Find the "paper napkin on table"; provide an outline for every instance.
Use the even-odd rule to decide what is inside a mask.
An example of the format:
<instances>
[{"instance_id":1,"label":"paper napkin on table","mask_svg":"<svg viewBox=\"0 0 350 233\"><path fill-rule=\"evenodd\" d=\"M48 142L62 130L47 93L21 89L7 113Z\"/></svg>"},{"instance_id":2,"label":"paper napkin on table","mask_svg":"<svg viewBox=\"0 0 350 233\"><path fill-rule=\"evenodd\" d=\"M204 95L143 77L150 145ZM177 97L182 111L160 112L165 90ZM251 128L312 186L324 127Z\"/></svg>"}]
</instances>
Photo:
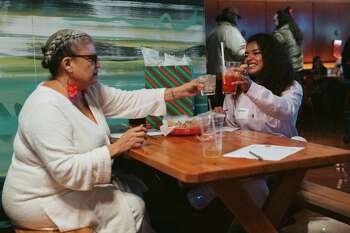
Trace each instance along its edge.
<instances>
[{"instance_id":1,"label":"paper napkin on table","mask_svg":"<svg viewBox=\"0 0 350 233\"><path fill-rule=\"evenodd\" d=\"M273 145L261 144L254 144L247 146L237 150L227 153L222 156L226 157L239 158L258 159L259 156L262 160L267 160L278 161L283 159L290 155L295 153L305 148L303 147L290 147Z\"/></svg>"},{"instance_id":2,"label":"paper napkin on table","mask_svg":"<svg viewBox=\"0 0 350 233\"><path fill-rule=\"evenodd\" d=\"M159 130L155 129L151 129L147 131L147 135L150 136L156 136L163 135L163 133ZM109 136L112 138L119 138L125 133L113 133Z\"/></svg>"},{"instance_id":3,"label":"paper napkin on table","mask_svg":"<svg viewBox=\"0 0 350 233\"><path fill-rule=\"evenodd\" d=\"M237 127L225 126L223 127L222 128L223 132L233 132L240 129L240 128Z\"/></svg>"},{"instance_id":4,"label":"paper napkin on table","mask_svg":"<svg viewBox=\"0 0 350 233\"><path fill-rule=\"evenodd\" d=\"M174 126L168 127L168 125L166 124L164 124L160 126L160 129L161 135L167 136L169 134L177 127Z\"/></svg>"}]
</instances>

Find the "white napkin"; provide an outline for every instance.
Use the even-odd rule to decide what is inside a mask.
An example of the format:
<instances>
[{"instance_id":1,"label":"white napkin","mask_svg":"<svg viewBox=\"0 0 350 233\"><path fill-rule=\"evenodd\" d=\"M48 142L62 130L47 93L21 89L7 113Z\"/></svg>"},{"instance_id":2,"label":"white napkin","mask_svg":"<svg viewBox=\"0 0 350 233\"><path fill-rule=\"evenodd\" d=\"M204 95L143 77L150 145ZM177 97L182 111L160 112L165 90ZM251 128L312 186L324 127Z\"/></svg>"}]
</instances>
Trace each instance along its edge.
<instances>
[{"instance_id":1,"label":"white napkin","mask_svg":"<svg viewBox=\"0 0 350 233\"><path fill-rule=\"evenodd\" d=\"M223 132L233 132L240 129L241 128L236 127L238 128L234 128L229 126L226 126L222 127Z\"/></svg>"},{"instance_id":2,"label":"white napkin","mask_svg":"<svg viewBox=\"0 0 350 233\"><path fill-rule=\"evenodd\" d=\"M273 145L261 144L253 144L248 146L247 146L237 150L227 153L223 155L224 157L241 158L256 159L267 160L278 161L283 159L305 148L303 147L290 147Z\"/></svg>"},{"instance_id":3,"label":"white napkin","mask_svg":"<svg viewBox=\"0 0 350 233\"><path fill-rule=\"evenodd\" d=\"M150 136L156 136L163 135L163 134L160 130L154 129L150 129L147 131L147 135ZM109 136L112 138L119 138L125 133L113 133Z\"/></svg>"},{"instance_id":4,"label":"white napkin","mask_svg":"<svg viewBox=\"0 0 350 233\"><path fill-rule=\"evenodd\" d=\"M166 136L172 132L176 127L175 126L169 127L168 128L167 124L164 124L160 126L160 130L163 135Z\"/></svg>"}]
</instances>

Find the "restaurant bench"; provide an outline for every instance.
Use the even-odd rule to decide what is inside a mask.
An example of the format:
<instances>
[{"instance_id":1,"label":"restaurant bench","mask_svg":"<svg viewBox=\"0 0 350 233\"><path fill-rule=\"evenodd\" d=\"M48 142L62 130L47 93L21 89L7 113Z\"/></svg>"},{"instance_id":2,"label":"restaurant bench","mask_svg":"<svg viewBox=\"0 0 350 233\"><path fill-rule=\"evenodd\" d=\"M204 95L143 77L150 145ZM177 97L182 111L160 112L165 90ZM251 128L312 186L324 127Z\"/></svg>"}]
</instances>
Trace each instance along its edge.
<instances>
[{"instance_id":1,"label":"restaurant bench","mask_svg":"<svg viewBox=\"0 0 350 233\"><path fill-rule=\"evenodd\" d=\"M298 202L302 204L303 207L319 213L326 216L336 219L345 223L350 224L350 193L346 193L341 191L311 182L307 181L303 181L301 185L301 189L298 195Z\"/></svg>"}]
</instances>

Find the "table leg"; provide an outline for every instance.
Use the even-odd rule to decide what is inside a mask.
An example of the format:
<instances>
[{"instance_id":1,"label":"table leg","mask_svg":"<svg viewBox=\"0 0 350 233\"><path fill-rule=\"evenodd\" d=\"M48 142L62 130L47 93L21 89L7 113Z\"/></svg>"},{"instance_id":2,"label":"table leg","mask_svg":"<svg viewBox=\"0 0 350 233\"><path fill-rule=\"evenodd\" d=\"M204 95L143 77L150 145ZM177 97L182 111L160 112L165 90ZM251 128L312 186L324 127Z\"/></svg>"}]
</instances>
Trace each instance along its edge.
<instances>
[{"instance_id":1,"label":"table leg","mask_svg":"<svg viewBox=\"0 0 350 233\"><path fill-rule=\"evenodd\" d=\"M290 204L294 199L297 192L300 188L300 184L304 177L307 170L296 170L294 171L290 171L279 175L279 183L271 193L268 198L264 206L264 211L266 215L270 220L275 227L278 227L288 208Z\"/></svg>"},{"instance_id":2,"label":"table leg","mask_svg":"<svg viewBox=\"0 0 350 233\"><path fill-rule=\"evenodd\" d=\"M233 213L235 217L248 233L276 233L278 232L274 227L270 221L265 215L263 211L256 205L249 195L242 186L239 180L223 180L217 181L211 184L214 189L227 208Z\"/></svg>"}]
</instances>

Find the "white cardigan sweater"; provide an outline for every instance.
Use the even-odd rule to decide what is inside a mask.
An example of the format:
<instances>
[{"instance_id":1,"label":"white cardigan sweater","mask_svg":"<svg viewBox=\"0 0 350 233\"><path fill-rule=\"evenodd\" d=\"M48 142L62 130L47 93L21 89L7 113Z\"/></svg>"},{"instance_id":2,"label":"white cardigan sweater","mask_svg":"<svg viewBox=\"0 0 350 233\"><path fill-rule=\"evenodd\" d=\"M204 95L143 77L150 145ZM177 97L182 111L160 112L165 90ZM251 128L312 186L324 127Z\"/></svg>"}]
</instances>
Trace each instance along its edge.
<instances>
[{"instance_id":1,"label":"white cardigan sweater","mask_svg":"<svg viewBox=\"0 0 350 233\"><path fill-rule=\"evenodd\" d=\"M303 95L303 91L301 86L298 82L294 81L294 83L289 87L279 96L274 95L270 90L254 82L253 81L248 91L240 95L236 101L231 94L225 96L224 106L227 116L226 120L227 124L236 127L238 127L244 130L250 130L268 133L280 136L292 137L298 135L296 127L296 122Z\"/></svg>"},{"instance_id":2,"label":"white cardigan sweater","mask_svg":"<svg viewBox=\"0 0 350 233\"><path fill-rule=\"evenodd\" d=\"M110 132L105 117L139 118L148 115L162 115L166 113L164 97L164 89L159 89L131 91L123 91L97 83L86 91L85 96L89 106L96 120L97 124L84 115L64 96L50 88L39 85L26 101L21 111L19 118L18 130L14 142L14 151L11 165L8 172L3 192L3 205L6 212L15 225L28 228L39 228L48 219L53 222L61 231L65 231L90 225L97 220L87 201L91 196L96 186L110 184L111 180L111 168L112 162L108 148ZM122 231L113 232L135 232L134 228L127 227Z\"/></svg>"}]
</instances>

